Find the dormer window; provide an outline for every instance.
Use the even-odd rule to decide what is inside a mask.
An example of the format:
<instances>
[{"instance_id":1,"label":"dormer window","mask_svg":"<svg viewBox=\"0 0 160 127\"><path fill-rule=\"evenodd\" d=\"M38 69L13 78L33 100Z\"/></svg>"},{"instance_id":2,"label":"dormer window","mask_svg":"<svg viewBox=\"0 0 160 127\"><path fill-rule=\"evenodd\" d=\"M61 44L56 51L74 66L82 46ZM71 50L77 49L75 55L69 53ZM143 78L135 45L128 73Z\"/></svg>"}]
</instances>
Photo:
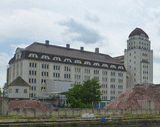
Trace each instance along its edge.
<instances>
[{"instance_id":1,"label":"dormer window","mask_svg":"<svg viewBox=\"0 0 160 127\"><path fill-rule=\"evenodd\" d=\"M30 53L28 57L34 58L38 58L37 54Z\"/></svg>"},{"instance_id":2,"label":"dormer window","mask_svg":"<svg viewBox=\"0 0 160 127\"><path fill-rule=\"evenodd\" d=\"M75 60L74 63L81 64L82 64L80 60Z\"/></svg>"},{"instance_id":3,"label":"dormer window","mask_svg":"<svg viewBox=\"0 0 160 127\"><path fill-rule=\"evenodd\" d=\"M61 61L61 58L59 57L54 57L53 60L57 61Z\"/></svg>"},{"instance_id":4,"label":"dormer window","mask_svg":"<svg viewBox=\"0 0 160 127\"><path fill-rule=\"evenodd\" d=\"M110 68L116 68L116 66L114 65L110 65Z\"/></svg>"},{"instance_id":5,"label":"dormer window","mask_svg":"<svg viewBox=\"0 0 160 127\"><path fill-rule=\"evenodd\" d=\"M64 62L72 63L70 62L72 62L71 59L65 58Z\"/></svg>"},{"instance_id":6,"label":"dormer window","mask_svg":"<svg viewBox=\"0 0 160 127\"><path fill-rule=\"evenodd\" d=\"M86 65L90 65L92 64L88 61L85 61L84 64Z\"/></svg>"},{"instance_id":7,"label":"dormer window","mask_svg":"<svg viewBox=\"0 0 160 127\"><path fill-rule=\"evenodd\" d=\"M93 66L100 66L100 64L98 63L94 63Z\"/></svg>"},{"instance_id":8,"label":"dormer window","mask_svg":"<svg viewBox=\"0 0 160 127\"><path fill-rule=\"evenodd\" d=\"M49 56L45 55L42 55L41 59L45 59L50 60Z\"/></svg>"},{"instance_id":9,"label":"dormer window","mask_svg":"<svg viewBox=\"0 0 160 127\"><path fill-rule=\"evenodd\" d=\"M108 67L108 65L106 64L102 64L102 67Z\"/></svg>"},{"instance_id":10,"label":"dormer window","mask_svg":"<svg viewBox=\"0 0 160 127\"><path fill-rule=\"evenodd\" d=\"M118 66L118 69L124 69L124 67L122 66Z\"/></svg>"}]
</instances>

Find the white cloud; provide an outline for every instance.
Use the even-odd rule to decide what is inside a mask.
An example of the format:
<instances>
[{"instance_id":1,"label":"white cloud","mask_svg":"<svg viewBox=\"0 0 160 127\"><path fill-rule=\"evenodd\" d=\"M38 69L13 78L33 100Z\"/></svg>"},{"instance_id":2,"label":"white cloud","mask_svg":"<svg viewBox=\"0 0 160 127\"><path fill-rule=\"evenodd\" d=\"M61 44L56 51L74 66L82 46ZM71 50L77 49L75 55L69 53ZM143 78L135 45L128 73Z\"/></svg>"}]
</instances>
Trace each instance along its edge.
<instances>
[{"instance_id":1,"label":"white cloud","mask_svg":"<svg viewBox=\"0 0 160 127\"><path fill-rule=\"evenodd\" d=\"M1 78L0 82L0 86L3 87L3 86L6 81L6 77L7 67L10 57L6 54L8 53L0 53L0 62L1 60L0 65L0 80Z\"/></svg>"}]
</instances>

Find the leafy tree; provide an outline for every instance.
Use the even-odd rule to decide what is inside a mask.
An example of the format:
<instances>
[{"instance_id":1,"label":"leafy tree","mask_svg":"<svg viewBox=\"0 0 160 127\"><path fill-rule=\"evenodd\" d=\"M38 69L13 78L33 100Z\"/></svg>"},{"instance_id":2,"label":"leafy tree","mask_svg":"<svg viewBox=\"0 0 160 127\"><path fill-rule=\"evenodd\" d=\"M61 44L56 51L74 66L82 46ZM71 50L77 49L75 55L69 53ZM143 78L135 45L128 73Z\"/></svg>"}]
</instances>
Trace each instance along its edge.
<instances>
[{"instance_id":1,"label":"leafy tree","mask_svg":"<svg viewBox=\"0 0 160 127\"><path fill-rule=\"evenodd\" d=\"M73 108L86 108L84 107L88 108L93 107L92 104L93 102L97 102L101 101L101 93L100 89L101 87L99 83L98 84L98 80L94 79L85 81L84 82L81 86L81 84L75 84L71 85L74 87L71 89L69 89L69 91L63 93L67 96L66 97L68 102L70 103L70 107Z\"/></svg>"}]
</instances>

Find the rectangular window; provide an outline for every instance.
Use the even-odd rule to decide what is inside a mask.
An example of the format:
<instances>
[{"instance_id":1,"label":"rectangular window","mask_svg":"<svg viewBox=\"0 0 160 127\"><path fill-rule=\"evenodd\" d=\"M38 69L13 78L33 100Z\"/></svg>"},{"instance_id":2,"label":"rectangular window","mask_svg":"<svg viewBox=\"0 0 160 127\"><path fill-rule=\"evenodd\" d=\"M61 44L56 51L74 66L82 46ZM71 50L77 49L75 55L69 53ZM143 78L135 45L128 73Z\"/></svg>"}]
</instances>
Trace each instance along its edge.
<instances>
[{"instance_id":1,"label":"rectangular window","mask_svg":"<svg viewBox=\"0 0 160 127\"><path fill-rule=\"evenodd\" d=\"M31 67L31 61L29 64L29 67Z\"/></svg>"},{"instance_id":2,"label":"rectangular window","mask_svg":"<svg viewBox=\"0 0 160 127\"><path fill-rule=\"evenodd\" d=\"M24 89L24 93L27 93L27 89Z\"/></svg>"},{"instance_id":3,"label":"rectangular window","mask_svg":"<svg viewBox=\"0 0 160 127\"><path fill-rule=\"evenodd\" d=\"M32 67L34 67L34 63L32 63Z\"/></svg>"},{"instance_id":4,"label":"rectangular window","mask_svg":"<svg viewBox=\"0 0 160 127\"><path fill-rule=\"evenodd\" d=\"M115 85L110 85L110 88L115 88Z\"/></svg>"},{"instance_id":5,"label":"rectangular window","mask_svg":"<svg viewBox=\"0 0 160 127\"><path fill-rule=\"evenodd\" d=\"M110 81L111 82L115 82L115 78L111 78Z\"/></svg>"},{"instance_id":6,"label":"rectangular window","mask_svg":"<svg viewBox=\"0 0 160 127\"><path fill-rule=\"evenodd\" d=\"M15 89L15 93L18 93L19 91L19 89Z\"/></svg>"},{"instance_id":7,"label":"rectangular window","mask_svg":"<svg viewBox=\"0 0 160 127\"><path fill-rule=\"evenodd\" d=\"M31 83L31 78L29 78L29 83Z\"/></svg>"},{"instance_id":8,"label":"rectangular window","mask_svg":"<svg viewBox=\"0 0 160 127\"><path fill-rule=\"evenodd\" d=\"M31 70L29 70L29 75L31 75Z\"/></svg>"},{"instance_id":9,"label":"rectangular window","mask_svg":"<svg viewBox=\"0 0 160 127\"><path fill-rule=\"evenodd\" d=\"M123 77L123 73L118 73L119 78L120 77Z\"/></svg>"},{"instance_id":10,"label":"rectangular window","mask_svg":"<svg viewBox=\"0 0 160 127\"><path fill-rule=\"evenodd\" d=\"M35 63L35 69L37 67L37 63Z\"/></svg>"},{"instance_id":11,"label":"rectangular window","mask_svg":"<svg viewBox=\"0 0 160 127\"><path fill-rule=\"evenodd\" d=\"M34 83L36 83L36 79L34 79Z\"/></svg>"},{"instance_id":12,"label":"rectangular window","mask_svg":"<svg viewBox=\"0 0 160 127\"><path fill-rule=\"evenodd\" d=\"M107 75L107 71L102 71L102 75Z\"/></svg>"},{"instance_id":13,"label":"rectangular window","mask_svg":"<svg viewBox=\"0 0 160 127\"><path fill-rule=\"evenodd\" d=\"M115 76L115 72L111 72L111 76Z\"/></svg>"},{"instance_id":14,"label":"rectangular window","mask_svg":"<svg viewBox=\"0 0 160 127\"><path fill-rule=\"evenodd\" d=\"M118 83L123 83L123 79L118 79Z\"/></svg>"},{"instance_id":15,"label":"rectangular window","mask_svg":"<svg viewBox=\"0 0 160 127\"><path fill-rule=\"evenodd\" d=\"M111 94L115 94L115 91L111 90L110 93Z\"/></svg>"},{"instance_id":16,"label":"rectangular window","mask_svg":"<svg viewBox=\"0 0 160 127\"><path fill-rule=\"evenodd\" d=\"M123 85L118 85L118 89L123 89Z\"/></svg>"}]
</instances>

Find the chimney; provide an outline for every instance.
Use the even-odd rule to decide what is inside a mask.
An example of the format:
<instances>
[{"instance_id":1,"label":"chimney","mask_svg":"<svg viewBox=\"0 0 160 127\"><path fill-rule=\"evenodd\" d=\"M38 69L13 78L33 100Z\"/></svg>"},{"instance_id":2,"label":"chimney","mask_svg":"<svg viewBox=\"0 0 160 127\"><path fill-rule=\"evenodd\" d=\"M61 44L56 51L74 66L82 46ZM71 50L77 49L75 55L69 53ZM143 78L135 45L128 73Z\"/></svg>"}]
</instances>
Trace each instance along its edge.
<instances>
[{"instance_id":1,"label":"chimney","mask_svg":"<svg viewBox=\"0 0 160 127\"><path fill-rule=\"evenodd\" d=\"M49 40L46 40L45 43L48 47L49 44Z\"/></svg>"},{"instance_id":2,"label":"chimney","mask_svg":"<svg viewBox=\"0 0 160 127\"><path fill-rule=\"evenodd\" d=\"M99 54L99 48L95 48L95 53L98 54Z\"/></svg>"},{"instance_id":3,"label":"chimney","mask_svg":"<svg viewBox=\"0 0 160 127\"><path fill-rule=\"evenodd\" d=\"M70 48L70 44L66 44L66 48L69 49Z\"/></svg>"},{"instance_id":4,"label":"chimney","mask_svg":"<svg viewBox=\"0 0 160 127\"><path fill-rule=\"evenodd\" d=\"M84 51L84 47L80 47L80 50L83 51Z\"/></svg>"}]
</instances>

